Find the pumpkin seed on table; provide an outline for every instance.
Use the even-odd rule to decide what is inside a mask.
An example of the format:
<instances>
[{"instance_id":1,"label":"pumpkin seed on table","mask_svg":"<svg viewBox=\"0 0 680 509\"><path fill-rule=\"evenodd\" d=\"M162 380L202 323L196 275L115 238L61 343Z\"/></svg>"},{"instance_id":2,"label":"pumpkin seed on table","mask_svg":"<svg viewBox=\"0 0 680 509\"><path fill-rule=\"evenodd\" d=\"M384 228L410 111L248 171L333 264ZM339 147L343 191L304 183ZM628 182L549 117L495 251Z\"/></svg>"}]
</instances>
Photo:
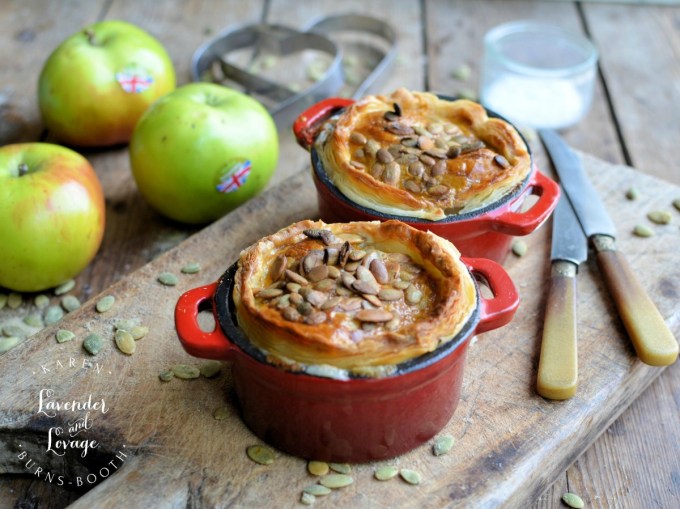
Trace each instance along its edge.
<instances>
[{"instance_id":1,"label":"pumpkin seed on table","mask_svg":"<svg viewBox=\"0 0 680 509\"><path fill-rule=\"evenodd\" d=\"M57 322L63 318L64 312L62 308L58 306L48 306L45 312L44 321L45 325L51 325Z\"/></svg>"},{"instance_id":2,"label":"pumpkin seed on table","mask_svg":"<svg viewBox=\"0 0 680 509\"><path fill-rule=\"evenodd\" d=\"M338 473L343 474L349 474L351 471L351 467L349 464L343 463L329 463L329 465L330 469Z\"/></svg>"},{"instance_id":3,"label":"pumpkin seed on table","mask_svg":"<svg viewBox=\"0 0 680 509\"><path fill-rule=\"evenodd\" d=\"M17 293L13 292L12 292L8 295L7 300L7 306L11 309L16 309L20 307L22 305L23 299L21 295Z\"/></svg>"},{"instance_id":4,"label":"pumpkin seed on table","mask_svg":"<svg viewBox=\"0 0 680 509\"><path fill-rule=\"evenodd\" d=\"M74 339L75 338L75 334L71 331L66 329L60 329L55 333L55 337L58 343L62 343L70 341Z\"/></svg>"},{"instance_id":5,"label":"pumpkin seed on table","mask_svg":"<svg viewBox=\"0 0 680 509\"><path fill-rule=\"evenodd\" d=\"M114 340L116 345L121 352L125 354L130 355L134 354L136 347L136 343L134 339L131 334L127 331L123 330L117 330L114 336Z\"/></svg>"},{"instance_id":6,"label":"pumpkin seed on table","mask_svg":"<svg viewBox=\"0 0 680 509\"><path fill-rule=\"evenodd\" d=\"M65 294L70 291L74 288L76 283L75 280L71 279L58 286L54 289L54 294L58 296Z\"/></svg>"},{"instance_id":7,"label":"pumpkin seed on table","mask_svg":"<svg viewBox=\"0 0 680 509\"><path fill-rule=\"evenodd\" d=\"M181 272L185 274L195 274L201 271L201 266L199 263L195 262L190 262L181 268Z\"/></svg>"},{"instance_id":8,"label":"pumpkin seed on table","mask_svg":"<svg viewBox=\"0 0 680 509\"><path fill-rule=\"evenodd\" d=\"M453 446L455 441L453 437L449 435L445 435L437 438L433 446L433 454L436 456L441 456L449 452Z\"/></svg>"},{"instance_id":9,"label":"pumpkin seed on table","mask_svg":"<svg viewBox=\"0 0 680 509\"><path fill-rule=\"evenodd\" d=\"M125 330L129 331L136 326L135 321L136 320L122 319L117 319L113 327L117 330Z\"/></svg>"},{"instance_id":10,"label":"pumpkin seed on table","mask_svg":"<svg viewBox=\"0 0 680 509\"><path fill-rule=\"evenodd\" d=\"M639 192L636 188L632 187L628 189L627 189L625 193L625 196L627 199L632 201L637 199L639 196Z\"/></svg>"},{"instance_id":11,"label":"pumpkin seed on table","mask_svg":"<svg viewBox=\"0 0 680 509\"><path fill-rule=\"evenodd\" d=\"M222 362L215 360L210 360L202 363L199 368L199 371L202 376L206 378L212 378L216 376L220 373L222 366Z\"/></svg>"},{"instance_id":12,"label":"pumpkin seed on table","mask_svg":"<svg viewBox=\"0 0 680 509\"><path fill-rule=\"evenodd\" d=\"M43 294L42 294L35 296L34 302L35 306L39 309L43 309L47 307L49 305L50 301L49 297ZM0 308L2 307L1 305Z\"/></svg>"},{"instance_id":13,"label":"pumpkin seed on table","mask_svg":"<svg viewBox=\"0 0 680 509\"><path fill-rule=\"evenodd\" d=\"M253 461L259 464L266 465L272 464L275 458L272 450L265 446L257 445L250 445L246 450L247 456Z\"/></svg>"},{"instance_id":14,"label":"pumpkin seed on table","mask_svg":"<svg viewBox=\"0 0 680 509\"><path fill-rule=\"evenodd\" d=\"M316 500L315 496L309 493L305 492L303 492L300 498L300 502L304 505L310 506L314 504Z\"/></svg>"},{"instance_id":15,"label":"pumpkin seed on table","mask_svg":"<svg viewBox=\"0 0 680 509\"><path fill-rule=\"evenodd\" d=\"M313 475L318 476L323 476L328 474L330 467L326 462L318 461L312 461L314 460L308 462L307 467L308 472Z\"/></svg>"},{"instance_id":16,"label":"pumpkin seed on table","mask_svg":"<svg viewBox=\"0 0 680 509\"><path fill-rule=\"evenodd\" d=\"M166 286L174 286L178 284L178 279L175 275L170 272L162 272L157 276L157 281Z\"/></svg>"},{"instance_id":17,"label":"pumpkin seed on table","mask_svg":"<svg viewBox=\"0 0 680 509\"><path fill-rule=\"evenodd\" d=\"M27 335L22 327L15 325L9 324L2 327L2 334L7 337L18 337L24 339Z\"/></svg>"},{"instance_id":18,"label":"pumpkin seed on table","mask_svg":"<svg viewBox=\"0 0 680 509\"><path fill-rule=\"evenodd\" d=\"M183 364L179 364L171 367L173 374L178 378L187 380L192 379L198 378L200 375L200 371L198 367Z\"/></svg>"},{"instance_id":19,"label":"pumpkin seed on table","mask_svg":"<svg viewBox=\"0 0 680 509\"><path fill-rule=\"evenodd\" d=\"M78 298L72 295L64 295L61 300L61 304L65 311L72 312L80 308L81 304Z\"/></svg>"},{"instance_id":20,"label":"pumpkin seed on table","mask_svg":"<svg viewBox=\"0 0 680 509\"><path fill-rule=\"evenodd\" d=\"M303 493L308 493L315 496L324 496L330 494L332 490L325 486L318 484L313 484L303 489Z\"/></svg>"},{"instance_id":21,"label":"pumpkin seed on table","mask_svg":"<svg viewBox=\"0 0 680 509\"><path fill-rule=\"evenodd\" d=\"M337 474L330 474L323 477L319 480L320 484L328 488L335 489L345 487L351 485L354 481L353 477L349 476L350 475L335 473Z\"/></svg>"},{"instance_id":22,"label":"pumpkin seed on table","mask_svg":"<svg viewBox=\"0 0 680 509\"><path fill-rule=\"evenodd\" d=\"M98 300L95 306L96 312L103 313L111 309L115 303L115 296L111 295L107 295Z\"/></svg>"},{"instance_id":23,"label":"pumpkin seed on table","mask_svg":"<svg viewBox=\"0 0 680 509\"><path fill-rule=\"evenodd\" d=\"M228 407L218 407L213 413L213 415L214 419L219 421L224 420L228 417L230 413Z\"/></svg>"},{"instance_id":24,"label":"pumpkin seed on table","mask_svg":"<svg viewBox=\"0 0 680 509\"><path fill-rule=\"evenodd\" d=\"M650 237L654 235L654 231L646 225L638 224L633 229L633 234L639 237L644 237L642 238Z\"/></svg>"},{"instance_id":25,"label":"pumpkin seed on table","mask_svg":"<svg viewBox=\"0 0 680 509\"><path fill-rule=\"evenodd\" d=\"M9 337L0 337L0 354L4 353L10 350L22 342L22 338L14 336Z\"/></svg>"},{"instance_id":26,"label":"pumpkin seed on table","mask_svg":"<svg viewBox=\"0 0 680 509\"><path fill-rule=\"evenodd\" d=\"M672 204L679 212L680 210L680 198L679 198L672 200Z\"/></svg>"},{"instance_id":27,"label":"pumpkin seed on table","mask_svg":"<svg viewBox=\"0 0 680 509\"><path fill-rule=\"evenodd\" d=\"M147 335L149 331L149 328L145 326L134 326L129 329L129 331L134 340L136 341L141 339Z\"/></svg>"},{"instance_id":28,"label":"pumpkin seed on table","mask_svg":"<svg viewBox=\"0 0 680 509\"><path fill-rule=\"evenodd\" d=\"M417 472L413 470L409 469L401 469L399 472L400 477L409 484L416 485L420 484L421 480L421 475Z\"/></svg>"},{"instance_id":29,"label":"pumpkin seed on table","mask_svg":"<svg viewBox=\"0 0 680 509\"><path fill-rule=\"evenodd\" d=\"M470 77L471 73L471 69L468 65L463 64L454 69L451 73L451 77L457 80L462 81L467 81Z\"/></svg>"},{"instance_id":30,"label":"pumpkin seed on table","mask_svg":"<svg viewBox=\"0 0 680 509\"><path fill-rule=\"evenodd\" d=\"M164 382L167 382L173 379L175 376L172 370L165 370L160 373L159 374L159 379Z\"/></svg>"},{"instance_id":31,"label":"pumpkin seed on table","mask_svg":"<svg viewBox=\"0 0 680 509\"><path fill-rule=\"evenodd\" d=\"M565 504L574 509L582 509L585 505L583 500L577 495L571 492L567 492L562 496L562 500Z\"/></svg>"},{"instance_id":32,"label":"pumpkin seed on table","mask_svg":"<svg viewBox=\"0 0 680 509\"><path fill-rule=\"evenodd\" d=\"M85 338L82 345L85 350L92 355L97 355L101 350L103 346L103 339L99 334L95 333L89 333Z\"/></svg>"},{"instance_id":33,"label":"pumpkin seed on table","mask_svg":"<svg viewBox=\"0 0 680 509\"><path fill-rule=\"evenodd\" d=\"M384 481L389 480L393 478L399 473L399 468L392 466L383 466L378 468L377 468L374 474L375 478L380 481Z\"/></svg>"},{"instance_id":34,"label":"pumpkin seed on table","mask_svg":"<svg viewBox=\"0 0 680 509\"><path fill-rule=\"evenodd\" d=\"M516 256L521 257L525 255L528 249L527 245L524 241L520 240L515 240L512 244L511 250Z\"/></svg>"},{"instance_id":35,"label":"pumpkin seed on table","mask_svg":"<svg viewBox=\"0 0 680 509\"><path fill-rule=\"evenodd\" d=\"M652 211L647 214L648 219L656 224L663 225L669 224L671 222L672 218L671 214L666 211Z\"/></svg>"},{"instance_id":36,"label":"pumpkin seed on table","mask_svg":"<svg viewBox=\"0 0 680 509\"><path fill-rule=\"evenodd\" d=\"M42 328L43 326L43 322L41 317L37 314L29 314L23 318L23 322L27 325L31 327L38 328Z\"/></svg>"}]
</instances>

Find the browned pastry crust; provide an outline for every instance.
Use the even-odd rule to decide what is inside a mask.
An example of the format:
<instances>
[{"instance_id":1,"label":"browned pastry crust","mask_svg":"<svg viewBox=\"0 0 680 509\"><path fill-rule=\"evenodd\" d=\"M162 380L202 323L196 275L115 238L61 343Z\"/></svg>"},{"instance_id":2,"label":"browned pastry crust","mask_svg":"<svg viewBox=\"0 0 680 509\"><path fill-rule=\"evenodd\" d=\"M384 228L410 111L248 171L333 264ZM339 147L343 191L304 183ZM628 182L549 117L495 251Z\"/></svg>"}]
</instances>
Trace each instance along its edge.
<instances>
[{"instance_id":1,"label":"browned pastry crust","mask_svg":"<svg viewBox=\"0 0 680 509\"><path fill-rule=\"evenodd\" d=\"M241 253L233 295L239 324L253 344L284 364L327 365L359 373L373 366L391 366L433 350L440 344L453 338L465 324L476 306L476 291L472 277L460 259L460 254L451 243L433 234L415 229L397 221L328 224L306 220L292 225L262 239ZM351 275L377 286L371 290L352 282ZM296 288L302 274L310 282ZM296 302L303 294L302 305L291 302L297 292ZM296 276L291 276L281 268L283 263ZM381 265L387 271L376 279L372 274L380 274ZM322 229L328 233L323 239L317 235ZM315 272L305 269L326 265ZM323 278L314 277L321 271Z\"/></svg>"},{"instance_id":2,"label":"browned pastry crust","mask_svg":"<svg viewBox=\"0 0 680 509\"><path fill-rule=\"evenodd\" d=\"M472 211L493 203L522 184L531 169L530 155L526 146L514 127L499 118L489 118L481 105L468 100L445 101L430 93L409 91L402 88L389 95L376 95L363 98L326 123L319 135L315 146L330 180L353 202L384 213L435 220L451 215Z\"/></svg>"}]
</instances>

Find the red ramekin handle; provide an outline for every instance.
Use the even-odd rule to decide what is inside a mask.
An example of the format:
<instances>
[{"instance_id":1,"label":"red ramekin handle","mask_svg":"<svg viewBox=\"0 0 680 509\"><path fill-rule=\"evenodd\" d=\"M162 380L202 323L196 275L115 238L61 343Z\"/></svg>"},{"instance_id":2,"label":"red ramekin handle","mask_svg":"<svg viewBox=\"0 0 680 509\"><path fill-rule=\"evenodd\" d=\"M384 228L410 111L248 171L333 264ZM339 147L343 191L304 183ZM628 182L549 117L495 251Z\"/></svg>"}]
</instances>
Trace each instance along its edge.
<instances>
[{"instance_id":1,"label":"red ramekin handle","mask_svg":"<svg viewBox=\"0 0 680 509\"><path fill-rule=\"evenodd\" d=\"M293 125L293 130L299 145L307 150L311 147L318 132L320 124L338 110L349 106L355 102L351 99L332 97L321 101L313 105L302 113L295 121Z\"/></svg>"},{"instance_id":2,"label":"red ramekin handle","mask_svg":"<svg viewBox=\"0 0 680 509\"><path fill-rule=\"evenodd\" d=\"M523 194L526 196L530 194L535 195L539 197L535 204L528 210L521 212L509 210L504 211L493 219L493 229L502 233L513 235L526 235L537 229L541 224L547 220L556 206L560 196L560 189L557 183L536 169L528 185Z\"/></svg>"},{"instance_id":3,"label":"red ramekin handle","mask_svg":"<svg viewBox=\"0 0 680 509\"><path fill-rule=\"evenodd\" d=\"M185 350L191 355L202 358L225 360L231 359L236 347L227 338L222 331L216 318L216 325L214 331L206 332L200 329L197 318L205 303L210 302L212 308L212 302L218 283L208 285L189 290L180 297L175 308L175 325L181 343Z\"/></svg>"},{"instance_id":4,"label":"red ramekin handle","mask_svg":"<svg viewBox=\"0 0 680 509\"><path fill-rule=\"evenodd\" d=\"M501 265L491 260L483 258L467 258L463 257L462 260L473 275L479 275L484 278L493 294L493 298L486 298L480 295L480 311L481 317L475 331L476 334L495 329L507 324L511 321L519 305L519 295L511 278Z\"/></svg>"}]
</instances>

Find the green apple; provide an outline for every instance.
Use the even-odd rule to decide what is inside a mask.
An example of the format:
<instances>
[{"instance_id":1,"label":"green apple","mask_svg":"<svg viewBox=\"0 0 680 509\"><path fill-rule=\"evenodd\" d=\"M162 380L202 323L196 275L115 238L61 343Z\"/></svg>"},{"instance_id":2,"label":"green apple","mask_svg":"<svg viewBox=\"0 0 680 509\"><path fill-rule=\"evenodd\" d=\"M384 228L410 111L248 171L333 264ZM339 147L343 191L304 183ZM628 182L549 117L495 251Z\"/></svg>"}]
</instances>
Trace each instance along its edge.
<instances>
[{"instance_id":1,"label":"green apple","mask_svg":"<svg viewBox=\"0 0 680 509\"><path fill-rule=\"evenodd\" d=\"M24 143L0 147L0 286L19 292L39 291L56 286L75 276L86 267L95 255L101 243L105 225L105 203L101 185L89 162L81 155L62 146L45 143Z\"/></svg>"},{"instance_id":2,"label":"green apple","mask_svg":"<svg viewBox=\"0 0 680 509\"><path fill-rule=\"evenodd\" d=\"M122 21L102 21L88 26L66 39L54 50L45 63L39 78L38 88L39 104L43 120L51 136L63 143L75 146L105 146L128 142L137 121L150 104L158 98L175 89L175 73L171 60L163 47L155 38L136 26Z\"/></svg>"},{"instance_id":3,"label":"green apple","mask_svg":"<svg viewBox=\"0 0 680 509\"><path fill-rule=\"evenodd\" d=\"M278 134L272 117L258 101L238 91L210 83L192 83L181 87L155 102L140 119L131 139L129 149L131 168L139 190L148 202L165 216L184 223L199 224L213 221L257 194L269 181L276 167L278 156Z\"/></svg>"}]
</instances>

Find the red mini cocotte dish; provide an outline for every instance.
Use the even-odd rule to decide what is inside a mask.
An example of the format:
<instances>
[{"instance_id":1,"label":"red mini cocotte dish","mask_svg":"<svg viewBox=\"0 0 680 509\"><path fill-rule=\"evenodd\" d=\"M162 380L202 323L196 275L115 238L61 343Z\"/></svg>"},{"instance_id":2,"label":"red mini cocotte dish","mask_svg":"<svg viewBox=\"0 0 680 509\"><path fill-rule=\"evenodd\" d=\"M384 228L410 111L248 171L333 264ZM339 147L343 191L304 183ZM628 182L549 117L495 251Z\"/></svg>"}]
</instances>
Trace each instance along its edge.
<instances>
[{"instance_id":1,"label":"red mini cocotte dish","mask_svg":"<svg viewBox=\"0 0 680 509\"><path fill-rule=\"evenodd\" d=\"M282 451L308 459L343 462L364 462L394 457L423 444L441 430L451 418L459 401L466 352L472 336L503 326L511 320L519 304L519 296L511 279L500 265L487 259L460 258L472 276L480 276L487 281L493 297L483 297L475 285L475 304L473 310L458 333L449 341L441 344L435 350L400 363L391 375L374 378L351 376L342 380L288 370L269 362L262 350L254 346L237 323L233 294L237 264L232 265L217 282L188 291L178 301L175 311L175 322L179 339L187 352L197 357L232 361L232 373L236 397L243 421L261 439ZM200 330L197 321L199 311L211 309L216 319L216 328L208 332Z\"/></svg>"},{"instance_id":2,"label":"red mini cocotte dish","mask_svg":"<svg viewBox=\"0 0 680 509\"><path fill-rule=\"evenodd\" d=\"M493 203L473 211L448 216L440 220L430 220L406 216L389 214L355 203L339 190L328 176L314 143L324 122L356 101L343 98L329 98L312 106L299 116L292 127L299 144L311 153L312 174L317 193L320 217L325 223L340 222L395 219L422 230L428 230L452 242L464 256L486 258L503 263L508 254L513 237L530 234L545 222L556 206L560 193L559 185L539 171L532 162L531 171L520 186ZM527 210L521 210L527 198L533 194L538 200ZM486 109L488 117L504 119L499 115ZM453 100L440 95L440 99Z\"/></svg>"}]
</instances>

